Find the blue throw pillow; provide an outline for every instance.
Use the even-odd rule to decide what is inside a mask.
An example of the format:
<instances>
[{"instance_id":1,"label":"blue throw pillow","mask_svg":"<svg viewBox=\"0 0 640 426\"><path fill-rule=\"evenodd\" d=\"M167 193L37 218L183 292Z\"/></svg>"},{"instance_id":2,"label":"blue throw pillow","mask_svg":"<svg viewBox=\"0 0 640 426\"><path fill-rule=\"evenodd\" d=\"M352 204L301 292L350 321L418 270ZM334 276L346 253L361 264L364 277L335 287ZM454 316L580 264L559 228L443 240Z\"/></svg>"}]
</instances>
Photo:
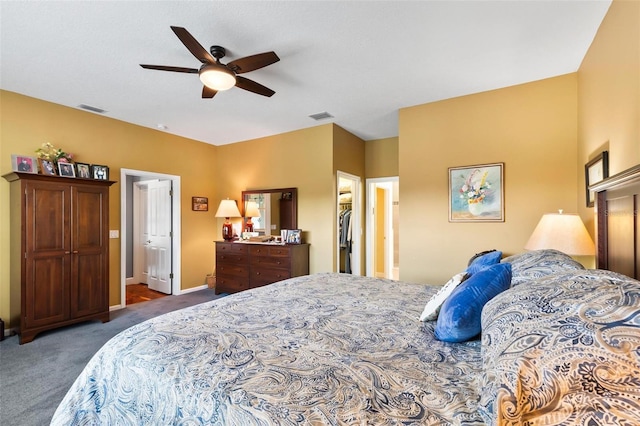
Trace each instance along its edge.
<instances>
[{"instance_id":1,"label":"blue throw pillow","mask_svg":"<svg viewBox=\"0 0 640 426\"><path fill-rule=\"evenodd\" d=\"M474 274L487 267L500 263L502 256L502 252L500 251L494 250L475 258L469 265L466 270L469 274Z\"/></svg>"},{"instance_id":2,"label":"blue throw pillow","mask_svg":"<svg viewBox=\"0 0 640 426\"><path fill-rule=\"evenodd\" d=\"M481 333L481 315L484 305L495 296L509 288L512 274L510 263L499 263L481 270L473 275L455 289L447 299L442 306L436 323L435 334L436 339L447 342L461 342L469 340Z\"/></svg>"}]
</instances>

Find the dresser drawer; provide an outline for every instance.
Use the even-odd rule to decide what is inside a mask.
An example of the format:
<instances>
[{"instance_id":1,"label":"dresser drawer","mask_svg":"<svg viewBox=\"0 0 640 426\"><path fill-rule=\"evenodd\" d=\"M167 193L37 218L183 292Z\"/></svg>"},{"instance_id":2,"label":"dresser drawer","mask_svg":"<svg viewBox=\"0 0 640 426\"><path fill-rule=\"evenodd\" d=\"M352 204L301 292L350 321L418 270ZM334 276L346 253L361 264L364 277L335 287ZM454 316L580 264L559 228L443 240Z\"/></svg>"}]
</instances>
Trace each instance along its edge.
<instances>
[{"instance_id":1,"label":"dresser drawer","mask_svg":"<svg viewBox=\"0 0 640 426\"><path fill-rule=\"evenodd\" d=\"M249 289L249 280L248 276L243 278L242 277L230 276L224 274L222 275L216 275L216 294L223 293L233 293L243 291Z\"/></svg>"},{"instance_id":2,"label":"dresser drawer","mask_svg":"<svg viewBox=\"0 0 640 426\"><path fill-rule=\"evenodd\" d=\"M255 256L250 256L250 263L252 267L266 267L275 268L290 269L291 264L289 257L281 257Z\"/></svg>"},{"instance_id":3,"label":"dresser drawer","mask_svg":"<svg viewBox=\"0 0 640 426\"><path fill-rule=\"evenodd\" d=\"M216 258L216 264L222 264L220 263L230 264L243 265L247 266L248 258L247 254L225 253L217 253Z\"/></svg>"},{"instance_id":4,"label":"dresser drawer","mask_svg":"<svg viewBox=\"0 0 640 426\"><path fill-rule=\"evenodd\" d=\"M248 266L245 264L241 265L237 264L232 264L228 262L224 262L218 261L216 265L216 276L225 276L244 277L244 278L248 277Z\"/></svg>"},{"instance_id":5,"label":"dresser drawer","mask_svg":"<svg viewBox=\"0 0 640 426\"><path fill-rule=\"evenodd\" d=\"M286 279L291 278L291 274L289 270L282 269L268 268L256 268L252 267L251 269L250 278L252 286L261 286L269 284Z\"/></svg>"},{"instance_id":6,"label":"dresser drawer","mask_svg":"<svg viewBox=\"0 0 640 426\"><path fill-rule=\"evenodd\" d=\"M290 251L289 247L285 246L279 246L259 245L249 246L249 252L251 257L258 256L283 257L290 257Z\"/></svg>"},{"instance_id":7,"label":"dresser drawer","mask_svg":"<svg viewBox=\"0 0 640 426\"><path fill-rule=\"evenodd\" d=\"M248 247L246 244L236 243L221 243L219 241L216 245L216 253L225 253L230 254L228 253L239 254L244 254L248 253Z\"/></svg>"}]
</instances>

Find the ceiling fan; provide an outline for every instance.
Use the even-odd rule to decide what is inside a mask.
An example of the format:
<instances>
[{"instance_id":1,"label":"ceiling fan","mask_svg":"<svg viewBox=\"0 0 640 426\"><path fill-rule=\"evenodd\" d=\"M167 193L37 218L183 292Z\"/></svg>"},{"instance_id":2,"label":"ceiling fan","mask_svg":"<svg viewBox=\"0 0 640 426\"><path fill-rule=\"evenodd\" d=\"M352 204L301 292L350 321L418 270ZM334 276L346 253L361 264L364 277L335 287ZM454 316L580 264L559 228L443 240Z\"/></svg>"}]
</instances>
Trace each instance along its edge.
<instances>
[{"instance_id":1,"label":"ceiling fan","mask_svg":"<svg viewBox=\"0 0 640 426\"><path fill-rule=\"evenodd\" d=\"M200 69L170 66L140 64L141 68L175 72L198 74L203 84L202 98L213 98L218 91L227 90L234 86L261 95L268 97L272 96L275 92L267 87L247 78L237 75L262 68L279 61L279 57L272 51L249 56L234 60L225 65L219 61L227 54L223 47L215 45L211 47L209 52L183 27L170 26L176 35L187 48L202 64Z\"/></svg>"}]
</instances>

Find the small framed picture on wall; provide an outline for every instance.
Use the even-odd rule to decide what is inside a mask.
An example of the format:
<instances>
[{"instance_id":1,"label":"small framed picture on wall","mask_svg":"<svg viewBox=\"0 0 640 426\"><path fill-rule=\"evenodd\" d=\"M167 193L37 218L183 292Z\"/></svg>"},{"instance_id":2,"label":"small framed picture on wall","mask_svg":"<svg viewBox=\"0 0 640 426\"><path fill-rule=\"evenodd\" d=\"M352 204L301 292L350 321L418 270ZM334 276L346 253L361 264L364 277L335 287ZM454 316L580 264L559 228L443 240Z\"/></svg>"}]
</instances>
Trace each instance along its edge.
<instances>
[{"instance_id":1,"label":"small framed picture on wall","mask_svg":"<svg viewBox=\"0 0 640 426\"><path fill-rule=\"evenodd\" d=\"M586 200L586 207L594 207L595 201L595 193L589 189L589 187L609 177L608 156L608 151L603 151L585 165Z\"/></svg>"},{"instance_id":2,"label":"small framed picture on wall","mask_svg":"<svg viewBox=\"0 0 640 426\"><path fill-rule=\"evenodd\" d=\"M208 211L208 197L199 197L195 196L197 197L192 197L192 210L195 211Z\"/></svg>"}]
</instances>

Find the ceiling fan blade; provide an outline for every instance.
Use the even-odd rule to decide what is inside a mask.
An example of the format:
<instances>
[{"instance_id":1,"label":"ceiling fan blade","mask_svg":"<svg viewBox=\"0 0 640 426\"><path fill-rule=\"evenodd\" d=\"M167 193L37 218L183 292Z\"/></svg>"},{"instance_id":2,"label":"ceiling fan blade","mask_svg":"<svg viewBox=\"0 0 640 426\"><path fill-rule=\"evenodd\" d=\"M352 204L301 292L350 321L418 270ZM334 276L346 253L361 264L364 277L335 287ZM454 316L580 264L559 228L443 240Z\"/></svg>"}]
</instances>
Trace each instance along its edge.
<instances>
[{"instance_id":1,"label":"ceiling fan blade","mask_svg":"<svg viewBox=\"0 0 640 426\"><path fill-rule=\"evenodd\" d=\"M237 74L244 73L259 69L267 66L279 61L280 60L276 53L271 51L241 58L230 62L226 65Z\"/></svg>"},{"instance_id":2,"label":"ceiling fan blade","mask_svg":"<svg viewBox=\"0 0 640 426\"><path fill-rule=\"evenodd\" d=\"M203 87L202 96L203 100L205 98L213 98L217 93L217 91L208 87L209 86L204 85Z\"/></svg>"},{"instance_id":3,"label":"ceiling fan blade","mask_svg":"<svg viewBox=\"0 0 640 426\"><path fill-rule=\"evenodd\" d=\"M256 82L241 76L236 76L236 87L258 94L268 97L270 97L276 92Z\"/></svg>"},{"instance_id":4,"label":"ceiling fan blade","mask_svg":"<svg viewBox=\"0 0 640 426\"><path fill-rule=\"evenodd\" d=\"M190 68L179 67L169 66L154 65L140 64L141 68L149 69L167 71L186 73L195 73L197 74L199 70L198 69Z\"/></svg>"},{"instance_id":5,"label":"ceiling fan blade","mask_svg":"<svg viewBox=\"0 0 640 426\"><path fill-rule=\"evenodd\" d=\"M210 62L216 62L215 58L184 28L182 27L171 26L172 30L192 54L199 60L203 63Z\"/></svg>"}]
</instances>

